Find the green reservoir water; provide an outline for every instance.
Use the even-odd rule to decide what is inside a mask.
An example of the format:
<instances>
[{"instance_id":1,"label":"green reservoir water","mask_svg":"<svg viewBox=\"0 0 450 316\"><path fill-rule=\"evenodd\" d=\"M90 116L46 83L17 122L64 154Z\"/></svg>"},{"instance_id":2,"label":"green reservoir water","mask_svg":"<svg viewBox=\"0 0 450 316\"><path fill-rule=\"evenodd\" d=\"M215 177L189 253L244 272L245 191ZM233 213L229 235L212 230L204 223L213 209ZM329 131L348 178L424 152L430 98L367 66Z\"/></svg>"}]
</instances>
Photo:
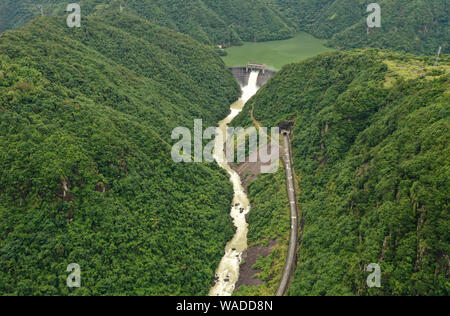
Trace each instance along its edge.
<instances>
[{"instance_id":1,"label":"green reservoir water","mask_svg":"<svg viewBox=\"0 0 450 316\"><path fill-rule=\"evenodd\" d=\"M325 52L333 50L324 46L325 40L320 40L304 32L300 32L292 39L267 42L247 42L242 46L233 47L226 49L228 55L223 57L223 59L227 66L244 66L249 62L262 63L266 64L269 69L280 70L286 64L303 60Z\"/></svg>"}]
</instances>

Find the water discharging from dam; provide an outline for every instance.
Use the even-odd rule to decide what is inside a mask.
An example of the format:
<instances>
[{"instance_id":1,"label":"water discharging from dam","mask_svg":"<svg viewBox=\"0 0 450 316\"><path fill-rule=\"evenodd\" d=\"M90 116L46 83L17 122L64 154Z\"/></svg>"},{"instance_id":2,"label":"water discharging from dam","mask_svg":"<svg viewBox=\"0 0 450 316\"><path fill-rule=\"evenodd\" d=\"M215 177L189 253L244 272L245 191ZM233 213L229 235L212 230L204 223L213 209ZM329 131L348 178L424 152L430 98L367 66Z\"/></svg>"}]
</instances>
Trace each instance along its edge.
<instances>
[{"instance_id":1,"label":"water discharging from dam","mask_svg":"<svg viewBox=\"0 0 450 316\"><path fill-rule=\"evenodd\" d=\"M233 170L228 164L224 150L224 141L227 137L226 131L229 123L241 112L244 107L246 102L258 91L257 82L259 71L255 71L250 74L248 85L242 88L242 94L241 98L230 106L231 112L225 119L220 122L218 128L224 136L216 138L214 157L219 166L225 170L230 176L230 180L233 184L234 194L233 205L231 211L231 216L237 229L233 239L226 245L224 257L222 259L216 272L215 284L210 291L209 296L231 296L234 291L236 283L239 277L239 270L243 253L247 248L247 241L248 225L246 221L246 216L250 211L250 203L242 185L241 180L238 173Z\"/></svg>"}]
</instances>

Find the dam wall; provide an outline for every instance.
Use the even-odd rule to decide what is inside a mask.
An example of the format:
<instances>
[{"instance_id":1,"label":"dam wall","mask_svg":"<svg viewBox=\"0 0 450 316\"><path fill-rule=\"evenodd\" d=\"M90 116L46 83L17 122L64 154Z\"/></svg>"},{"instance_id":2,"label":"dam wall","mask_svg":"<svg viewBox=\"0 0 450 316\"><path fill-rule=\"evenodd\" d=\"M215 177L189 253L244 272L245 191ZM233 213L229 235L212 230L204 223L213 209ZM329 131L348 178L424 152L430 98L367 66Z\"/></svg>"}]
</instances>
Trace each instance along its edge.
<instances>
[{"instance_id":1,"label":"dam wall","mask_svg":"<svg viewBox=\"0 0 450 316\"><path fill-rule=\"evenodd\" d=\"M231 67L229 68L235 78L239 83L242 87L244 87L248 85L248 83L251 71L247 71L247 67ZM257 87L259 88L266 84L269 79L274 75L276 74L276 71L266 69L265 71L260 70L260 73L258 77L257 83Z\"/></svg>"}]
</instances>

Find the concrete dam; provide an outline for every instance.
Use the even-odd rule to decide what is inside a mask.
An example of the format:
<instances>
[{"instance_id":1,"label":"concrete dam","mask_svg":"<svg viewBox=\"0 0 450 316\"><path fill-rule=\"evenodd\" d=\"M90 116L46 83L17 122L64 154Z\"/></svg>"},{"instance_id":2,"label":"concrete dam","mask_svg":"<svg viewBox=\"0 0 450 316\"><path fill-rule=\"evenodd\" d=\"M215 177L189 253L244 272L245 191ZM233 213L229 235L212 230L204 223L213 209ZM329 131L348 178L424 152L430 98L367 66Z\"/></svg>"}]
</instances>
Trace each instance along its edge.
<instances>
[{"instance_id":1,"label":"concrete dam","mask_svg":"<svg viewBox=\"0 0 450 316\"><path fill-rule=\"evenodd\" d=\"M231 67L229 68L235 78L239 83L242 87L246 87L248 85L251 72L251 71L248 70L248 67L243 66L241 67ZM265 85L270 78L276 74L276 71L264 69L265 70L260 70L260 72L256 84L258 89Z\"/></svg>"}]
</instances>

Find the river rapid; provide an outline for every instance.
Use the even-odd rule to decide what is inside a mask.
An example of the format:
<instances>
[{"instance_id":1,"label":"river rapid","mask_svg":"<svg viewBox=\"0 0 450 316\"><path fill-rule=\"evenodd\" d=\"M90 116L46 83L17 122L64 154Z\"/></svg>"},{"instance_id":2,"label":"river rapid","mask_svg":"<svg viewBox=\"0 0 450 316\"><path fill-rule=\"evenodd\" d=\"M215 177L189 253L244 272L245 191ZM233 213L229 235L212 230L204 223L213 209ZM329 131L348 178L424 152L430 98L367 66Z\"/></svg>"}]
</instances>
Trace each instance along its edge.
<instances>
[{"instance_id":1,"label":"river rapid","mask_svg":"<svg viewBox=\"0 0 450 316\"><path fill-rule=\"evenodd\" d=\"M223 137L216 138L214 157L219 166L228 172L233 185L234 193L233 202L230 215L236 228L235 234L230 242L226 245L225 254L220 263L215 276L215 285L211 288L209 296L231 296L234 291L236 283L239 278L239 271L243 253L248 247L247 241L248 225L246 221L246 216L250 211L250 204L247 196L244 190L239 174L232 169L227 162L224 150L224 139L227 139L227 127L232 121L243 109L247 101L258 91L257 82L259 71L253 71L250 75L248 85L242 88L242 94L241 98L230 106L231 113L223 120L218 123L218 130Z\"/></svg>"}]
</instances>

